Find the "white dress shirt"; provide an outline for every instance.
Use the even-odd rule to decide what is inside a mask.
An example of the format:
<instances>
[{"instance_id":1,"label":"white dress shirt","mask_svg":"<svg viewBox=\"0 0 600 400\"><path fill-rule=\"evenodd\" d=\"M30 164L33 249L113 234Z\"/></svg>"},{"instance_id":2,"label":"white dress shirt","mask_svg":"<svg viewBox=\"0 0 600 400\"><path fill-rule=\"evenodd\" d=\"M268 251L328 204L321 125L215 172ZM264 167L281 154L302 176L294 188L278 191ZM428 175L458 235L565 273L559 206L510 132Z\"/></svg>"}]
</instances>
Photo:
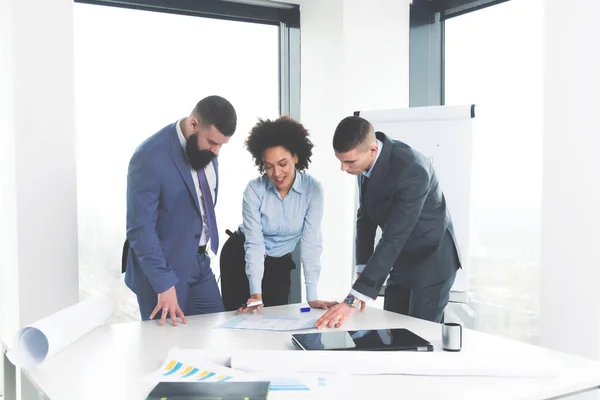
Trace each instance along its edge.
<instances>
[{"instance_id":1,"label":"white dress shirt","mask_svg":"<svg viewBox=\"0 0 600 400\"><path fill-rule=\"evenodd\" d=\"M197 173L190 165L190 170L200 207L203 224L201 237L199 242L199 246L203 246L207 244L210 238L210 234L208 224L206 213L204 209L203 201ZM214 205L216 186L216 172L212 161L205 168L206 177L210 188L212 200ZM185 152L186 144L186 140L180 126L182 120L178 120L176 125L176 129L180 142Z\"/></svg>"}]
</instances>

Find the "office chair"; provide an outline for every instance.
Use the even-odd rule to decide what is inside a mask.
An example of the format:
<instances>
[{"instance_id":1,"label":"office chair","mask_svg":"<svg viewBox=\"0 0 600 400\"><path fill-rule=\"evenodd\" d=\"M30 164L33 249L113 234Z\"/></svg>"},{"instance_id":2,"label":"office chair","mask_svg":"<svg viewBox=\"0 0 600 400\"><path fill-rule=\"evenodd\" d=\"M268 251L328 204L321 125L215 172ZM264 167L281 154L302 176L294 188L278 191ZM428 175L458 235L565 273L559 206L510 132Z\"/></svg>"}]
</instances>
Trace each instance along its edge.
<instances>
[{"instance_id":1,"label":"office chair","mask_svg":"<svg viewBox=\"0 0 600 400\"><path fill-rule=\"evenodd\" d=\"M125 239L122 251L121 263L122 261L121 269L121 273L125 273L126 271L126 266L129 248L129 243L127 239Z\"/></svg>"},{"instance_id":2,"label":"office chair","mask_svg":"<svg viewBox=\"0 0 600 400\"><path fill-rule=\"evenodd\" d=\"M236 310L250 298L249 285L245 270L245 251L244 247L245 239L244 235L238 230L231 232L228 228L226 231L229 237L221 249L220 260L220 275L221 293L224 305L226 311L232 311ZM128 254L130 246L128 240L125 240L123 245L121 261L121 273L125 273Z\"/></svg>"},{"instance_id":3,"label":"office chair","mask_svg":"<svg viewBox=\"0 0 600 400\"><path fill-rule=\"evenodd\" d=\"M229 237L221 249L220 260L220 271L221 293L224 305L225 311L232 311L236 310L247 301L250 295L249 290L249 284L245 270L245 251L244 247L245 239L244 235L238 230L232 232L227 229L226 232Z\"/></svg>"}]
</instances>

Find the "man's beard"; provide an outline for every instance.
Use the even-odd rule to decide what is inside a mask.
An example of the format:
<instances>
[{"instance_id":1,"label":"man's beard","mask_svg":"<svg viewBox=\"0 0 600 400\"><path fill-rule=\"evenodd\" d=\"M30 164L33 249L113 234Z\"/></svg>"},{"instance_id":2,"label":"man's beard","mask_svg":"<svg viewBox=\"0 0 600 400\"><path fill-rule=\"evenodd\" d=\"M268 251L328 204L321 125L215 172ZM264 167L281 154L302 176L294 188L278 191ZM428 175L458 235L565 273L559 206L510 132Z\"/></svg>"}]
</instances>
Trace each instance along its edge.
<instances>
[{"instance_id":1,"label":"man's beard","mask_svg":"<svg viewBox=\"0 0 600 400\"><path fill-rule=\"evenodd\" d=\"M198 134L194 133L187 139L186 144L186 149L185 149L188 160L194 170L198 171L205 168L216 156L212 151L208 150L200 150L198 147Z\"/></svg>"}]
</instances>

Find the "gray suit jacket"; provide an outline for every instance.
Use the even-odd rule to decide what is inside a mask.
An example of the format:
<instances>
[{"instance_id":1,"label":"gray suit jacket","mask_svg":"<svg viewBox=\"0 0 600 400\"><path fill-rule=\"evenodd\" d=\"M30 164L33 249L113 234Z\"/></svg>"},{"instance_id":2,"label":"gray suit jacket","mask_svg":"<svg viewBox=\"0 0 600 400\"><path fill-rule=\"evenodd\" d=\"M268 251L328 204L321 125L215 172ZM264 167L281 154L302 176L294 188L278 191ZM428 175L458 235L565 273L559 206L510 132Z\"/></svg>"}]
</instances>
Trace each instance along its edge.
<instances>
[{"instance_id":1,"label":"gray suit jacket","mask_svg":"<svg viewBox=\"0 0 600 400\"><path fill-rule=\"evenodd\" d=\"M461 266L459 250L455 240L455 236L451 218L446 206L445 198L433 167L427 158L402 142L389 139L383 132L376 132L377 138L383 142L383 147L366 185L357 214L356 251L356 264L367 264L352 288L357 291L372 298L376 298L389 273L389 284L397 283L409 289L423 288L441 283L449 278ZM374 243L377 226L382 228L382 238L374 249ZM361 186L365 175L359 175L358 179Z\"/></svg>"}]
</instances>

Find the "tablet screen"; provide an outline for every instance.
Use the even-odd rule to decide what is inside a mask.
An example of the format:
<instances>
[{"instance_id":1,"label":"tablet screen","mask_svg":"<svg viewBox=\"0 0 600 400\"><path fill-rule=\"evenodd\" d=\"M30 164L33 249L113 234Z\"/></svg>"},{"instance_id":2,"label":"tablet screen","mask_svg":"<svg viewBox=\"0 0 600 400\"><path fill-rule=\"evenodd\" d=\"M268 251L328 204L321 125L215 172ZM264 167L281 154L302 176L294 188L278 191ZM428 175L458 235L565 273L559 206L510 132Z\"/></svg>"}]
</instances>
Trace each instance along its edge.
<instances>
[{"instance_id":1,"label":"tablet screen","mask_svg":"<svg viewBox=\"0 0 600 400\"><path fill-rule=\"evenodd\" d=\"M301 334L296 334L292 335L292 339L296 347L305 350L411 350L428 351L432 350L431 344L421 337L406 329L382 329L378 330L336 331Z\"/></svg>"}]
</instances>

